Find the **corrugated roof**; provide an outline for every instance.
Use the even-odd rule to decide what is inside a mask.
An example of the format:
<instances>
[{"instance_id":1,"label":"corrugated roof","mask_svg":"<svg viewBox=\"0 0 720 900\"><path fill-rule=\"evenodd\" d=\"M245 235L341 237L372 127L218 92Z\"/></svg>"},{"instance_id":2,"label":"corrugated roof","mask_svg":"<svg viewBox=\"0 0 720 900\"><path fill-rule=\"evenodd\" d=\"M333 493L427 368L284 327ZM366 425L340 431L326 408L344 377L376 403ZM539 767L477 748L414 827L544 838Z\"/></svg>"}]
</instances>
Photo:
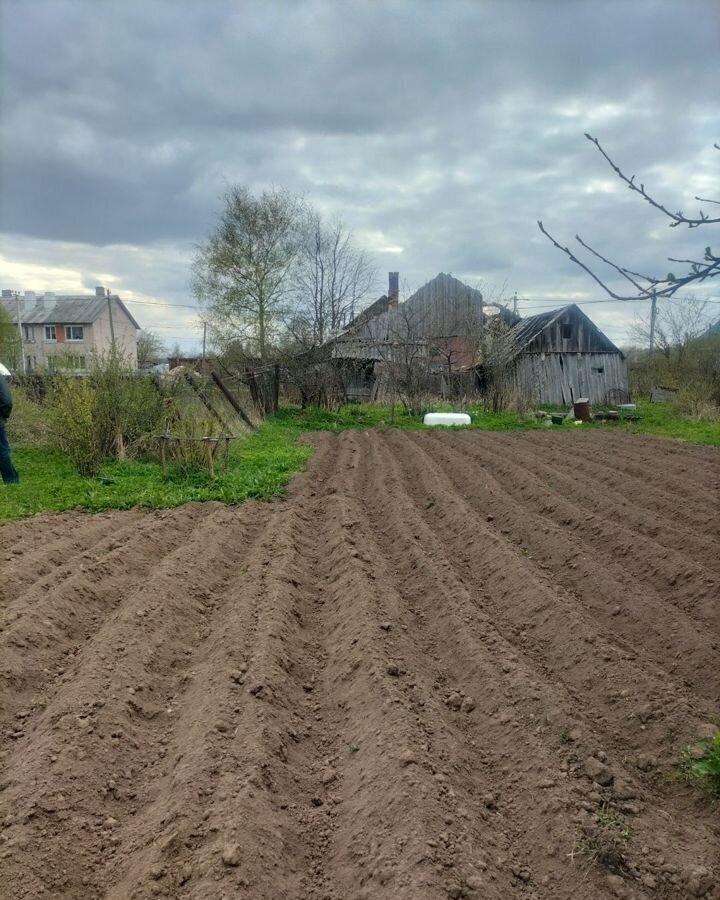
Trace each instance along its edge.
<instances>
[{"instance_id":1,"label":"corrugated roof","mask_svg":"<svg viewBox=\"0 0 720 900\"><path fill-rule=\"evenodd\" d=\"M90 295L56 295L52 297L38 295L34 301L21 301L22 324L91 324L103 313L107 306L107 299ZM0 303L14 322L17 318L17 307L15 299L1 298ZM114 295L110 298L124 312L135 327L139 329L139 325L120 298Z\"/></svg>"},{"instance_id":2,"label":"corrugated roof","mask_svg":"<svg viewBox=\"0 0 720 900\"><path fill-rule=\"evenodd\" d=\"M547 327L557 318L574 305L569 305L551 311L524 318L509 330L509 334L519 353L526 347Z\"/></svg>"},{"instance_id":3,"label":"corrugated roof","mask_svg":"<svg viewBox=\"0 0 720 900\"><path fill-rule=\"evenodd\" d=\"M607 351L620 353L622 356L622 352L576 304L570 304L551 311L524 318L508 331L508 344L511 345L513 354L517 355L523 352L537 336L551 325L564 314L571 310L586 321L597 334L601 342L605 344Z\"/></svg>"}]
</instances>

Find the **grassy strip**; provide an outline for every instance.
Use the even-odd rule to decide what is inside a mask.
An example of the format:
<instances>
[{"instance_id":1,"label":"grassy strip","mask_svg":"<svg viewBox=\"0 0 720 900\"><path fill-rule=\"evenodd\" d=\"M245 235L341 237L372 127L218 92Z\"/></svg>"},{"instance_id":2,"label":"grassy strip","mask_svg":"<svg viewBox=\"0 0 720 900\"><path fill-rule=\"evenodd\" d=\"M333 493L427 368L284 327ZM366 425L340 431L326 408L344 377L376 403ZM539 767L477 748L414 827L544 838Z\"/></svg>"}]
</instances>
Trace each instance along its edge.
<instances>
[{"instance_id":1,"label":"grassy strip","mask_svg":"<svg viewBox=\"0 0 720 900\"><path fill-rule=\"evenodd\" d=\"M94 511L129 508L139 504L154 508L169 508L191 501L219 501L235 505L251 498L271 498L282 494L292 476L304 467L313 449L296 442L299 435L310 432L391 427L414 430L423 428L421 419L397 411L393 424L388 408L360 405L345 407L335 413L318 410L284 409L251 436L234 444L227 473L220 470L214 481L203 471L188 475L170 469L168 479L163 481L159 464L155 460L108 463L100 474L114 483L106 484L99 479L79 477L64 454L44 449L16 448L15 460L23 482L17 486L0 487L0 519L19 519L39 512L81 509ZM720 446L720 425L678 419L666 405L643 406L638 411L641 422L594 423L577 428L567 424L560 427L564 430L604 429L677 438L698 443ZM513 413L491 413L472 408L473 429L500 431L543 428L536 419L521 419Z\"/></svg>"}]
</instances>

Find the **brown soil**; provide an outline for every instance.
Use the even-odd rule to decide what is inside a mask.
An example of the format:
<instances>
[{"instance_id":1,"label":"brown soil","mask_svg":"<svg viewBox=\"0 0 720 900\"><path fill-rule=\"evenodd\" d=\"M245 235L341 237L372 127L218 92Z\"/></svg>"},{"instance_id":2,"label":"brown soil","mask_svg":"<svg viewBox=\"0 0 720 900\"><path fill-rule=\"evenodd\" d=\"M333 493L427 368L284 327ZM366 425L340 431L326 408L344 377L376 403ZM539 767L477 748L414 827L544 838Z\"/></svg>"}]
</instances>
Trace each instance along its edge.
<instances>
[{"instance_id":1,"label":"brown soil","mask_svg":"<svg viewBox=\"0 0 720 900\"><path fill-rule=\"evenodd\" d=\"M720 583L719 454L709 449L612 434L373 433L316 436L317 453L284 502L233 507L194 504L172 511L48 516L0 527L4 622L0 634L0 807L0 895L4 898L251 898L255 900L425 900L449 897L539 900L718 897L719 812L674 766L685 747L713 730L720 694Z\"/></svg>"}]
</instances>

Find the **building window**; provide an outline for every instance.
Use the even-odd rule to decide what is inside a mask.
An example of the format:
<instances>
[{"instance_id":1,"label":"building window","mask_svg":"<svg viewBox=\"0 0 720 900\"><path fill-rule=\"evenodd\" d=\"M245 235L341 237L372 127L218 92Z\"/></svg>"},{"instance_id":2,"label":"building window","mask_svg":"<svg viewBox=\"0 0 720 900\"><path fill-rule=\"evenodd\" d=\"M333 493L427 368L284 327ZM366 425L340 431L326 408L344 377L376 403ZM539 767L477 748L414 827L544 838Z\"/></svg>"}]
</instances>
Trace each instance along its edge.
<instances>
[{"instance_id":1,"label":"building window","mask_svg":"<svg viewBox=\"0 0 720 900\"><path fill-rule=\"evenodd\" d=\"M56 325L45 325L45 341L56 341Z\"/></svg>"},{"instance_id":2,"label":"building window","mask_svg":"<svg viewBox=\"0 0 720 900\"><path fill-rule=\"evenodd\" d=\"M32 340L32 327L28 325L22 325L23 340L28 342Z\"/></svg>"},{"instance_id":3,"label":"building window","mask_svg":"<svg viewBox=\"0 0 720 900\"><path fill-rule=\"evenodd\" d=\"M31 372L36 371L37 367L37 358L34 356L26 356L26 371Z\"/></svg>"},{"instance_id":4,"label":"building window","mask_svg":"<svg viewBox=\"0 0 720 900\"><path fill-rule=\"evenodd\" d=\"M73 325L65 325L65 341L84 341L84 331L83 326Z\"/></svg>"},{"instance_id":5,"label":"building window","mask_svg":"<svg viewBox=\"0 0 720 900\"><path fill-rule=\"evenodd\" d=\"M604 367L593 367L591 370L593 374L600 375L604 374Z\"/></svg>"},{"instance_id":6,"label":"building window","mask_svg":"<svg viewBox=\"0 0 720 900\"><path fill-rule=\"evenodd\" d=\"M570 339L572 336L572 328L571 324L561 324L561 339Z\"/></svg>"}]
</instances>

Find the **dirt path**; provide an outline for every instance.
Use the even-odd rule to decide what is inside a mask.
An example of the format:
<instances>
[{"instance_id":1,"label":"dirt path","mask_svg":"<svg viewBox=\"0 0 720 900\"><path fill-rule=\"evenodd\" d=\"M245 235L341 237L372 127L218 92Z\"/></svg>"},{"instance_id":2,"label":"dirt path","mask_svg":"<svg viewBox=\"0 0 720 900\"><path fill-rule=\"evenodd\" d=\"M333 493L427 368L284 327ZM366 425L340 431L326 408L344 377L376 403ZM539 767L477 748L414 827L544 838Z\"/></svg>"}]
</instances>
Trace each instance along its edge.
<instances>
[{"instance_id":1,"label":"dirt path","mask_svg":"<svg viewBox=\"0 0 720 900\"><path fill-rule=\"evenodd\" d=\"M419 900L449 897L535 900L718 897L718 813L676 775L678 754L717 721L720 572L719 455L704 448L613 435L371 433L316 436L317 453L284 502L233 507L194 504L172 511L41 517L0 527L3 620L0 635L0 896L10 898L328 900Z\"/></svg>"}]
</instances>

